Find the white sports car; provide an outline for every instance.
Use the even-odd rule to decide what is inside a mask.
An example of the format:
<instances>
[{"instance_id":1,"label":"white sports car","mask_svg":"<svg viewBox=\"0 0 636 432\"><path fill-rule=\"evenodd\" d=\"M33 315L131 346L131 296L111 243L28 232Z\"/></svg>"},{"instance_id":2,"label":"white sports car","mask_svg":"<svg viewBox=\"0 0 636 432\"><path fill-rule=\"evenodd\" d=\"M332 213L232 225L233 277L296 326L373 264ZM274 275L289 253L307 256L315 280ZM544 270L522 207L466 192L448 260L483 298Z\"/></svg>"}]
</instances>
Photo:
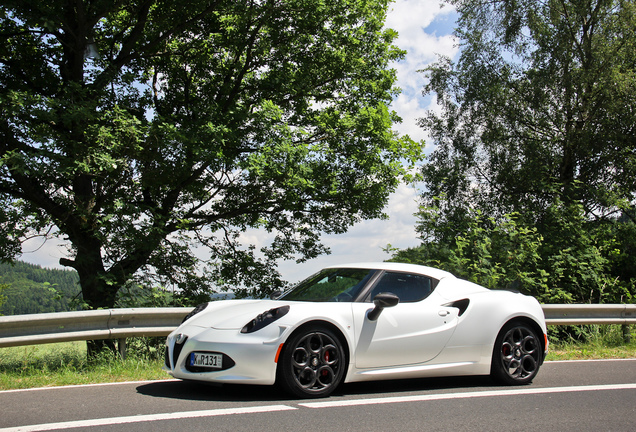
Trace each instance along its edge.
<instances>
[{"instance_id":1,"label":"white sports car","mask_svg":"<svg viewBox=\"0 0 636 432\"><path fill-rule=\"evenodd\" d=\"M326 397L342 382L442 376L490 375L498 382L506 384L526 384L535 377L544 359L548 346L544 316L541 306L534 298L508 291L493 291L460 279L447 272L424 266L393 263L366 263L329 267L310 277L274 300L223 300L198 305L167 338L165 369L176 378L217 383L276 384L297 397Z\"/></svg>"}]
</instances>

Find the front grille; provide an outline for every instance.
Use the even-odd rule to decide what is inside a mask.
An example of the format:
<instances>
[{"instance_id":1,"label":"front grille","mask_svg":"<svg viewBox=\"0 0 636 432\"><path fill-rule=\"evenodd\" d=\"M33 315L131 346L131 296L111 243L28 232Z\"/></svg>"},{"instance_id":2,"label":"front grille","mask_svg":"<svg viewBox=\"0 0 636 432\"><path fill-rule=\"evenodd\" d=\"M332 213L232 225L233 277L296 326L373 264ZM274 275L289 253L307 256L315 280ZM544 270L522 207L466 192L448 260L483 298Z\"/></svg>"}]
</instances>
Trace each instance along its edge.
<instances>
[{"instance_id":1,"label":"front grille","mask_svg":"<svg viewBox=\"0 0 636 432\"><path fill-rule=\"evenodd\" d=\"M175 342L175 344L173 350L173 357L172 355L173 363L173 368L175 368L177 364L179 357L180 354L187 340L186 336L180 344Z\"/></svg>"},{"instance_id":2,"label":"front grille","mask_svg":"<svg viewBox=\"0 0 636 432\"><path fill-rule=\"evenodd\" d=\"M165 366L170 369L172 369L171 367L169 355L169 349L167 345L165 348L164 358Z\"/></svg>"}]
</instances>

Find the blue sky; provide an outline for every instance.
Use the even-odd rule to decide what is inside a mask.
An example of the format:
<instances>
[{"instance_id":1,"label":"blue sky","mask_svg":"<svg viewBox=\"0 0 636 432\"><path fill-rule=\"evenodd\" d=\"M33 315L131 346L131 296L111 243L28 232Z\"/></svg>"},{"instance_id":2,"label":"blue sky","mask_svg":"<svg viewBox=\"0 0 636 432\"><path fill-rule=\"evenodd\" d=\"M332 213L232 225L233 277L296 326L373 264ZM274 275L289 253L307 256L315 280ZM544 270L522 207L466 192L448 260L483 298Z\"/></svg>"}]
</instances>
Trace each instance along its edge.
<instances>
[{"instance_id":1,"label":"blue sky","mask_svg":"<svg viewBox=\"0 0 636 432\"><path fill-rule=\"evenodd\" d=\"M426 78L418 71L437 59L439 53L453 58L458 51L452 34L456 13L448 6L440 7L440 0L397 0L391 6L386 25L398 31L399 37L395 44L407 51L406 59L394 65L402 92L394 101L392 107L403 119L402 124L396 126L395 130L402 134L407 134L416 141L424 140L428 142L425 132L417 126L417 120L428 110L436 110L434 98L430 97L425 98L420 94ZM286 280L294 282L304 278L328 265L367 261L382 261L391 257L381 250L390 243L393 247L406 248L419 244L414 229L416 220L413 214L417 211L417 189L402 184L392 196L386 209L389 219L364 221L353 227L345 234L323 236L323 242L331 248L332 253L299 265L292 261L280 263L279 269ZM40 241L33 241L24 245L21 260L51 268L59 268L59 258L65 256L66 249L59 240L51 239L44 244ZM242 240L256 245L257 249L272 239L260 230L252 230L242 234ZM432 146L428 143L424 152L430 153Z\"/></svg>"}]
</instances>

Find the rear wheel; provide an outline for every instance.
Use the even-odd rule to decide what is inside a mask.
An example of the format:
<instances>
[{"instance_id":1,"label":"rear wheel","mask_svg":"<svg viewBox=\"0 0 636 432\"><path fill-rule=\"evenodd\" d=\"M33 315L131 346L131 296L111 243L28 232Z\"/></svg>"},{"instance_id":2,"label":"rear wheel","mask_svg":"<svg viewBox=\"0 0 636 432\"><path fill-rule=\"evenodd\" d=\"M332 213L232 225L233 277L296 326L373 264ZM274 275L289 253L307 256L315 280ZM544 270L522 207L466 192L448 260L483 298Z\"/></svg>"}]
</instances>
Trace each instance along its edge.
<instances>
[{"instance_id":1,"label":"rear wheel","mask_svg":"<svg viewBox=\"0 0 636 432\"><path fill-rule=\"evenodd\" d=\"M540 341L536 332L531 326L521 322L513 322L504 326L497 337L494 347L491 368L491 377L502 384L513 385L519 385L531 382L538 372L541 361L542 351Z\"/></svg>"},{"instance_id":2,"label":"rear wheel","mask_svg":"<svg viewBox=\"0 0 636 432\"><path fill-rule=\"evenodd\" d=\"M326 397L336 389L343 379L347 362L344 348L336 334L324 326L317 326L307 328L293 334L285 344L281 353L279 361L277 383L286 391L298 397L309 398Z\"/></svg>"}]
</instances>

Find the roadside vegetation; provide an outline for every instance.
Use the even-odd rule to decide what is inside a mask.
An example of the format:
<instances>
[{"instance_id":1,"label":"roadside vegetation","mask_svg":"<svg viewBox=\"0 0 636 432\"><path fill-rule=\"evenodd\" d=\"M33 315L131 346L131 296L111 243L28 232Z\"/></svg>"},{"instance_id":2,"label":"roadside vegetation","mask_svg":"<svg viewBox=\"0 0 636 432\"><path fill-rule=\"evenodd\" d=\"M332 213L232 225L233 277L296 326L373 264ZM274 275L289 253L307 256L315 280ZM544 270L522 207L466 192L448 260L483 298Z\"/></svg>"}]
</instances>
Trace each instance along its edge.
<instances>
[{"instance_id":1,"label":"roadside vegetation","mask_svg":"<svg viewBox=\"0 0 636 432\"><path fill-rule=\"evenodd\" d=\"M154 380L171 378L162 369L163 361L162 354L155 348L147 350L146 339L139 338L131 341L125 361L117 353L105 351L94 358L87 359L87 345L84 341L5 348L0 348L0 390L18 389L57 386L132 381ZM138 347L142 345L146 345L142 350Z\"/></svg>"},{"instance_id":2,"label":"roadside vegetation","mask_svg":"<svg viewBox=\"0 0 636 432\"><path fill-rule=\"evenodd\" d=\"M616 0L493 2L478 0L448 0L458 13L454 35L461 50L455 58L442 57L422 69L427 82L422 93L435 98L438 106L419 120L419 125L429 134L432 151L421 168L420 203L415 230L423 243L397 253L393 260L436 266L491 289L511 289L535 296L541 303L633 303L636 295L636 224L634 131L636 91L636 3Z\"/></svg>"},{"instance_id":3,"label":"roadside vegetation","mask_svg":"<svg viewBox=\"0 0 636 432\"><path fill-rule=\"evenodd\" d=\"M0 262L0 315L16 315L61 312L79 310L82 304L78 276L76 271L44 268L40 266L17 260L11 264Z\"/></svg>"},{"instance_id":4,"label":"roadside vegetation","mask_svg":"<svg viewBox=\"0 0 636 432\"><path fill-rule=\"evenodd\" d=\"M602 359L623 358L636 358L636 326L604 325L585 325L587 326L548 327L550 347L547 361L566 360Z\"/></svg>"},{"instance_id":5,"label":"roadside vegetation","mask_svg":"<svg viewBox=\"0 0 636 432\"><path fill-rule=\"evenodd\" d=\"M115 354L107 352L95 359L88 361L85 342L76 342L7 348L0 348L0 390L18 389L98 383L170 379L169 375L162 370L163 360L159 338L153 340L139 338L130 341L127 357L124 361ZM552 328L550 351L547 357L547 361L562 360L626 358L636 358L636 330L631 326L631 342L625 342L621 326L580 326L568 336L558 335L559 331Z\"/></svg>"}]
</instances>

